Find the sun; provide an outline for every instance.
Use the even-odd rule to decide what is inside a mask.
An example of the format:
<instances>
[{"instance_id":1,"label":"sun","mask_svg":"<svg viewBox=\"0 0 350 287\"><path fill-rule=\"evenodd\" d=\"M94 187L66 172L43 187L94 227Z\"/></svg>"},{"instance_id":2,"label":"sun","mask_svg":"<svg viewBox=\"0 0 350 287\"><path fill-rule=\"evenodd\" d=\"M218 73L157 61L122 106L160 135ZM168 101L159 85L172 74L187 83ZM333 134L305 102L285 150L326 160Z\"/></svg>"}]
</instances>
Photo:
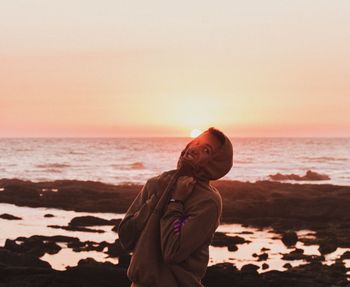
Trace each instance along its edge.
<instances>
[{"instance_id":1,"label":"sun","mask_svg":"<svg viewBox=\"0 0 350 287\"><path fill-rule=\"evenodd\" d=\"M190 134L190 137L193 138L197 137L198 136L202 133L202 131L198 129L193 129Z\"/></svg>"}]
</instances>

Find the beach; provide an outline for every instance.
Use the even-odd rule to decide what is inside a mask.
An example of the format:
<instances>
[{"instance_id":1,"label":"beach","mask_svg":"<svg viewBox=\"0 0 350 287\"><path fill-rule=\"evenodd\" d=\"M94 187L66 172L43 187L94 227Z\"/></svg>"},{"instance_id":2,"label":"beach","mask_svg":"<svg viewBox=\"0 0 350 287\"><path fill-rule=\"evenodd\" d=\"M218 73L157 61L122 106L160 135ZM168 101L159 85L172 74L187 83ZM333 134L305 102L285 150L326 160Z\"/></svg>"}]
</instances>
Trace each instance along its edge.
<instances>
[{"instance_id":1,"label":"beach","mask_svg":"<svg viewBox=\"0 0 350 287\"><path fill-rule=\"evenodd\" d=\"M129 278L152 287L322 287L350 287L350 1L141 1L0 1L1 46L0 125L0 287L130 287ZM165 172L192 177L173 181L161 176ZM215 189L208 188L207 180L220 192L222 203ZM157 197L167 189L171 198ZM131 205L142 189L144 193Z\"/></svg>"},{"instance_id":2,"label":"beach","mask_svg":"<svg viewBox=\"0 0 350 287\"><path fill-rule=\"evenodd\" d=\"M296 184L267 181L258 181L254 183L228 180L211 182L219 190L223 200L223 212L220 226L213 239L210 252L225 252L232 258L220 261L220 255L214 257L203 280L204 286L349 286L350 254L350 232L349 226L350 186L326 184ZM13 179L0 179L0 203L29 208L84 212L84 216L76 216L63 224L50 227L52 236L37 234L26 237L19 233L16 238L7 239L0 250L0 286L22 286L23 282L31 282L29 286L94 286L130 286L125 272L130 259L129 254L120 246L116 232L120 217L124 213L143 185L136 184L116 185L93 181L63 180L36 182ZM63 243L77 253L90 251L97 255L80 260L75 266L70 266L63 270L56 270L42 258L49 258L50 254L59 254ZM90 234L96 239L107 231L107 227L115 230L115 242L93 240L89 237L84 240L68 234ZM273 246L278 246L277 241L285 248L277 266L284 265L276 270L271 266L274 262ZM273 245L261 245L259 250L254 247L254 241L265 242L255 238L260 234L267 235L270 231ZM242 250L251 251L249 262L236 262L234 257ZM19 222L23 219L17 214L0 214L0 220L8 222ZM105 260L96 254L105 254L116 261ZM43 213L43 221L56 216ZM230 233L228 227L236 231ZM66 235L58 236L64 231Z\"/></svg>"}]
</instances>

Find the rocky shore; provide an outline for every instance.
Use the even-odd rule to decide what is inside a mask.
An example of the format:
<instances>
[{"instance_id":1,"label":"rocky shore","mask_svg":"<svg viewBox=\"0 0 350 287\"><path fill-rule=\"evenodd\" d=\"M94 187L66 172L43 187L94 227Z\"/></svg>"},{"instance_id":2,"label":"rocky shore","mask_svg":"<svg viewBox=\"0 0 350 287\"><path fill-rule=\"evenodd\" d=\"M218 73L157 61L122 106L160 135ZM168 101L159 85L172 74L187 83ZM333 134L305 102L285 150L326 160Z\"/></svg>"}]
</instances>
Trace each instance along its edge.
<instances>
[{"instance_id":1,"label":"rocky shore","mask_svg":"<svg viewBox=\"0 0 350 287\"><path fill-rule=\"evenodd\" d=\"M224 206L222 223L237 223L257 227L270 227L280 234L284 244L291 247L291 253L283 255L286 260L304 260L306 264L296 267L286 265L286 271L272 271L258 272L259 266L247 263L239 271L233 264L223 263L209 267L203 282L205 286L308 286L313 287L350 286L346 276L347 269L343 261L350 258L349 253L344 253L335 263L328 266L324 262L324 255L332 252L338 248L350 248L350 211L350 186L344 186L309 184L294 184L264 181L253 183L233 181L218 181L211 183L218 188L223 198ZM5 286L129 286L130 284L126 276L126 268L130 259L117 240L112 244L105 242L81 242L78 238L61 236L47 237L38 235L27 238L19 237L15 240L7 240L4 246L0 248L0 287ZM129 205L140 190L142 186L132 185L119 186L89 181L65 180L35 183L16 179L0 179L0 202L33 207L51 207L74 211L124 213ZM54 254L60 251L59 242L64 242L76 252L87 250L94 250L107 253L110 257L118 257L119 264L96 262L93 258L81 260L76 267L71 267L64 271L54 271L48 263L39 259L44 253ZM75 218L65 226L51 226L60 229L94 232L89 226L110 225L116 230L119 222L114 220L108 221L91 216ZM239 244L246 243L242 237L228 237L221 233L216 233L212 246L225 246L232 251L237 250ZM321 256L304 255L303 251L293 247L300 239L306 244L318 244ZM315 238L298 238L295 232L302 229L309 229L315 233ZM20 220L16 215L2 214L0 220ZM262 250L261 254L256 254L257 260L264 261L268 256L268 250Z\"/></svg>"}]
</instances>

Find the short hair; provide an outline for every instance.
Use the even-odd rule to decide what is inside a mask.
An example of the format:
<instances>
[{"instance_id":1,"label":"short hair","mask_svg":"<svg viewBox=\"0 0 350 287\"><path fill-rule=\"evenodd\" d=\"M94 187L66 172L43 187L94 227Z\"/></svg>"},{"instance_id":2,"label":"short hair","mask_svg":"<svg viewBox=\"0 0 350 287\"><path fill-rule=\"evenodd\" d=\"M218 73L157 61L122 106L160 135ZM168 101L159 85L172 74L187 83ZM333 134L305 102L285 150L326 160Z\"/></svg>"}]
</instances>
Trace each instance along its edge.
<instances>
[{"instance_id":1,"label":"short hair","mask_svg":"<svg viewBox=\"0 0 350 287\"><path fill-rule=\"evenodd\" d=\"M225 135L219 130L213 127L210 127L208 130L209 133L217 138L222 145L225 143L226 139L225 140Z\"/></svg>"}]
</instances>

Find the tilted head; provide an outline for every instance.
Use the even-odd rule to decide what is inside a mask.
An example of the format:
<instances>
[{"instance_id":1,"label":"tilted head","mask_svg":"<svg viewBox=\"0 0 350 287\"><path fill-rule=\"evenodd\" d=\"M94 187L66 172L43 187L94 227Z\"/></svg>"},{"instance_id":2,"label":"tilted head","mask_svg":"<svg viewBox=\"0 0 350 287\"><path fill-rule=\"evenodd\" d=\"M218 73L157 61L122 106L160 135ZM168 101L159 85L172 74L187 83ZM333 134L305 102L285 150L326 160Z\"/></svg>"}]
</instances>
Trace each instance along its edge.
<instances>
[{"instance_id":1,"label":"tilted head","mask_svg":"<svg viewBox=\"0 0 350 287\"><path fill-rule=\"evenodd\" d=\"M233 163L233 152L232 145L228 137L226 136L220 131L214 128L210 128L204 132L190 142L182 152L178 161L178 169L186 169L186 173L198 179L205 180L215 180L220 178L227 174L231 168Z\"/></svg>"}]
</instances>

